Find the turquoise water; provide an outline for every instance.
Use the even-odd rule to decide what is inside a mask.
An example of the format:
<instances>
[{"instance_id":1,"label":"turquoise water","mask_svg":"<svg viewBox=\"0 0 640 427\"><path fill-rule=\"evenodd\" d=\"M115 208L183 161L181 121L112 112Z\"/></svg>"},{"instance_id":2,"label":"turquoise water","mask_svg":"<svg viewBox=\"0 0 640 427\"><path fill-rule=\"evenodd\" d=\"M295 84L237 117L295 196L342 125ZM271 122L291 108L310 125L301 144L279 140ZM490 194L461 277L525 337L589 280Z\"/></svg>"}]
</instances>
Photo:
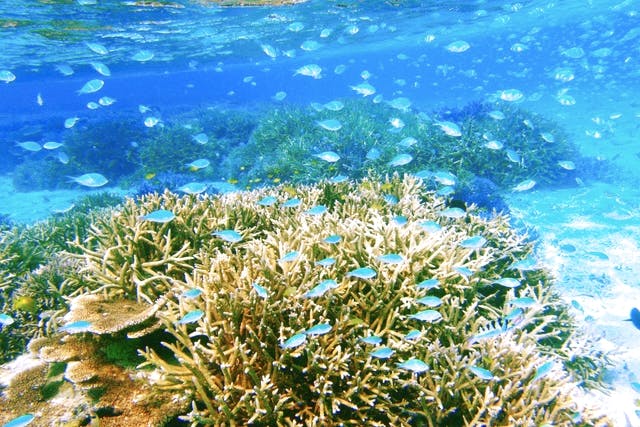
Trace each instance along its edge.
<instances>
[{"instance_id":1,"label":"turquoise water","mask_svg":"<svg viewBox=\"0 0 640 427\"><path fill-rule=\"evenodd\" d=\"M294 6L233 8L202 1L7 0L0 3L0 219L3 225L30 224L72 210L89 194L139 195L167 189L184 193L223 193L277 184L363 178L369 174L414 173L456 203L478 203L489 216L493 208L511 213L515 227L530 227L539 241L539 259L556 275L565 299L581 309L573 314L597 335L605 336L619 355L608 382L628 399L609 416L638 422L629 383L640 373L635 331L625 319L638 301L640 184L640 1L587 1L457 2L395 1L311 1ZM428 146L429 137L440 145Z\"/></svg>"},{"instance_id":2,"label":"turquoise water","mask_svg":"<svg viewBox=\"0 0 640 427\"><path fill-rule=\"evenodd\" d=\"M311 2L294 6L270 8L225 8L201 2L102 2L42 1L25 4L2 3L2 35L0 124L4 147L0 173L10 175L18 192L83 188L68 178L98 172L111 187L138 188L144 175L183 171L185 164L150 164L141 153L140 140L156 136L159 128L183 126L193 129L190 142L175 141L176 145L213 139L224 140L216 149L200 153L212 163L206 177L213 181L239 181L242 187L252 180L246 159L234 161L235 148L248 140L260 117L251 116L242 132L214 128L196 120L194 109L213 109L247 114L294 106L312 108L308 114L318 114L323 105L334 100L366 99L371 109L397 99L407 103L407 110L435 120L450 118L445 112L482 102L487 109L516 108L538 113L556 125L583 158L552 158L547 161L568 163L569 174L532 178L540 183L566 185L568 180L617 175L608 168L623 166L622 176L633 181L638 150L619 128L636 137L638 114L633 92L638 79L636 14L634 3L587 2L458 3L378 2L373 6L357 2ZM21 221L21 215L4 206L2 213ZM358 88L364 82L374 92L365 96ZM397 127L398 141L411 132ZM80 147L77 140L103 139ZM426 167L414 161L409 172ZM499 141L498 150L510 148L508 142Z\"/></svg>"}]
</instances>

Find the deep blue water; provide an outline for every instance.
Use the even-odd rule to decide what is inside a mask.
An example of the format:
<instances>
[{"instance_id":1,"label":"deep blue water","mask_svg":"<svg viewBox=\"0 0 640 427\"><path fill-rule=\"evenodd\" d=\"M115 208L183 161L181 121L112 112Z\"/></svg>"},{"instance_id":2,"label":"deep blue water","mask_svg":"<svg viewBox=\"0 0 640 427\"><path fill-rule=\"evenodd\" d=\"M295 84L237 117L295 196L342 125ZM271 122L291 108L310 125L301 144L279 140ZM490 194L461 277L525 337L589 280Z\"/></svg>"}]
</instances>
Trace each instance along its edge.
<instances>
[{"instance_id":1,"label":"deep blue water","mask_svg":"<svg viewBox=\"0 0 640 427\"><path fill-rule=\"evenodd\" d=\"M361 97L350 88L364 81L363 71L383 103L399 96L410 99L412 111L429 113L462 107L471 102L489 102L497 109L508 103L555 121L586 156L618 162L626 179L632 178L638 150L637 136L640 106L636 98L638 82L638 4L634 1L493 2L485 1L449 2L408 2L316 1L285 7L224 8L205 1L146 2L108 1L43 1L4 2L0 6L0 69L15 76L15 81L0 84L1 173L12 175L15 167L28 160L57 159L50 151L32 152L15 145L21 142L65 141L70 132L126 117L141 123L150 115L168 124L176 114L207 107L263 112L289 105L303 106ZM110 173L77 163L74 170L54 181L52 188L68 188L67 175L85 172ZM297 68L314 63L323 69L318 79L296 74ZM104 87L96 93L77 94L81 87L91 79L104 80ZM503 90L517 89L523 97L514 103L498 99ZM86 106L104 96L117 100L113 105L92 110ZM89 63L97 61L109 67L111 76L101 76ZM469 43L468 51L453 53L448 44L459 41ZM153 58L143 63L132 58L141 51L151 52ZM65 118L77 117L79 121L72 131L63 126ZM57 68L62 65L70 67L74 74L65 77ZM101 55L89 47L97 43L108 51ZM18 190L38 190L42 185L34 182L33 189L22 183ZM117 177L109 181L113 185L130 185ZM287 93L282 101L273 100L277 92ZM150 108L149 113L139 113L140 104ZM310 51L303 43L319 43Z\"/></svg>"}]
</instances>

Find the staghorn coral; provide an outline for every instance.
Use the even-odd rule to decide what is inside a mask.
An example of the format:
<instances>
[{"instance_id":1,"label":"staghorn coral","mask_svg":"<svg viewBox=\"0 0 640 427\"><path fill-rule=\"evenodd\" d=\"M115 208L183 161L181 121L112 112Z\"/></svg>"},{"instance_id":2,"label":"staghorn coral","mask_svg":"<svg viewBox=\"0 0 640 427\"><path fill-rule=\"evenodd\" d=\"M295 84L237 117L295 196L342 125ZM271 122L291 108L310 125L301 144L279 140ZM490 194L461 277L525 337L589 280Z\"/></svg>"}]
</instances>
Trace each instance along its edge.
<instances>
[{"instance_id":1,"label":"staghorn coral","mask_svg":"<svg viewBox=\"0 0 640 427\"><path fill-rule=\"evenodd\" d=\"M83 241L94 218L106 215L101 209L116 204L120 199L113 195L103 193L85 197L78 201L72 211L29 226L19 225L7 230L0 231L0 312L10 315L16 321L8 327L0 329L0 362L9 361L24 351L27 342L32 338L51 333L50 327L66 305L66 298L78 292L86 291L82 275L78 270L77 261L63 254L74 250L68 242L75 239Z\"/></svg>"},{"instance_id":2,"label":"staghorn coral","mask_svg":"<svg viewBox=\"0 0 640 427\"><path fill-rule=\"evenodd\" d=\"M296 187L285 186L219 196L180 196L167 192L130 200L112 214L96 219L87 238L72 245L82 266L83 285L94 295L74 297L71 307L91 307L81 302L100 300L99 312L116 313L104 307L130 300L140 325L159 320L165 332L140 342L138 349L144 358L142 381L153 381L153 388L140 393L148 402L155 392L175 402L187 397L193 402L180 418L194 425L543 425L588 425L607 422L571 400L572 379L564 365L573 330L572 321L543 270L521 271L508 269L513 262L529 255L533 247L527 236L516 233L501 214L489 220L463 211L455 218L443 215L448 207L416 178L394 176L382 182L371 180ZM93 347L123 339L126 328L104 328L104 334L79 334L40 347L41 358L56 352L45 348L69 345L69 341ZM67 369L76 389L84 384L83 369L111 369L110 362L78 356ZM416 301L424 296L439 297L439 306L430 307L438 316L424 322L412 316L426 308ZM158 209L169 209L177 216L167 224L144 221L141 216ZM416 373L398 365L413 358L422 360L430 369ZM132 417L125 402L114 401L109 404L120 413L111 418ZM308 294L327 278L336 284L317 297ZM518 312L510 302L519 297L530 297L534 303ZM376 276L360 279L352 272L360 267L370 267ZM509 289L494 282L504 278L519 280L520 285ZM394 350L389 356L372 357L371 352L384 346ZM241 239L225 239L220 230L236 230ZM376 335L383 339L380 345L366 343L362 338ZM487 240L476 247L465 242L478 235ZM482 379L472 368L488 369L492 377ZM385 262L384 254L401 254L401 261ZM99 376L85 380L97 386L106 379ZM104 393L114 395L108 383ZM311 332L320 324L324 332ZM317 264L330 257L335 262Z\"/></svg>"}]
</instances>

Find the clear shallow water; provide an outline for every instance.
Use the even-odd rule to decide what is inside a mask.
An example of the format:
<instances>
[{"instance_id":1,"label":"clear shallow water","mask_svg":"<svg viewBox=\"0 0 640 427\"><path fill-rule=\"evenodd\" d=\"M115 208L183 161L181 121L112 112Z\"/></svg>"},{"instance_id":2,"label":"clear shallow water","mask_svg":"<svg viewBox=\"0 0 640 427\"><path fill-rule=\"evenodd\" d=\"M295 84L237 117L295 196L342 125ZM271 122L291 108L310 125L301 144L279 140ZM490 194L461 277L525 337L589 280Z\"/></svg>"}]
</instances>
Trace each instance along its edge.
<instances>
[{"instance_id":1,"label":"clear shallow water","mask_svg":"<svg viewBox=\"0 0 640 427\"><path fill-rule=\"evenodd\" d=\"M126 122L138 135L155 135L162 126L194 125L190 112L209 108L261 115L279 107L362 99L351 87L366 81L377 89L374 95L364 98L372 106L375 95L382 95L382 103L402 96L412 101L411 111L431 114L485 101L497 109L516 107L554 121L592 169L578 169L572 179L546 183L545 192L513 194L508 187L500 189L517 218L538 228L543 242L555 250L543 256L548 263L558 262L557 271L571 295L608 294L617 282L632 286L638 260L629 255L638 232L638 192L628 191L639 183L640 104L637 100L640 82L639 3L635 1L547 2L400 2L310 2L296 6L276 8L222 8L201 2L175 1L161 7L141 6L143 2L105 1L84 6L74 1L4 2L0 5L0 70L11 71L16 80L0 84L0 173L6 176L0 212L21 223L44 218L52 209L63 210L73 199L93 190L68 182L68 175L94 172L106 175L110 182L105 188L136 189L149 171L136 155L136 140L112 141L136 159L126 173L103 157L85 156L71 172L64 169L44 182L24 179L16 189L11 184L22 164L61 164L55 150L33 152L15 145L21 142L65 141L76 132L104 126L99 132L109 133L109 124ZM219 167L208 174L208 181L227 182L234 179L232 167ZM582 271L583 255L590 251L606 253L619 268L595 258ZM77 94L92 79L104 80L104 87L93 94ZM322 69L318 79L296 73L297 69L315 63ZM226 150L251 138L250 132L235 141L221 145L220 158L230 155ZM89 109L87 104L106 96L116 100L112 105ZM504 90L521 91L522 98L515 102L500 100ZM89 63L98 61L109 68L110 76L101 75ZM457 54L449 44L465 40L470 48ZM563 245L572 245L577 249L556 258ZM143 121L155 116L162 123L148 128ZM64 120L78 117L76 126L65 129ZM142 61L133 58L143 50L153 58ZM59 66L69 66L73 73L65 77ZM619 323L631 306L620 307ZM87 141L87 152L94 150L94 141ZM281 100L274 99L280 91L287 95ZM102 45L108 52L102 54L95 52ZM184 171L183 162L174 169ZM141 114L140 105L150 109Z\"/></svg>"}]
</instances>

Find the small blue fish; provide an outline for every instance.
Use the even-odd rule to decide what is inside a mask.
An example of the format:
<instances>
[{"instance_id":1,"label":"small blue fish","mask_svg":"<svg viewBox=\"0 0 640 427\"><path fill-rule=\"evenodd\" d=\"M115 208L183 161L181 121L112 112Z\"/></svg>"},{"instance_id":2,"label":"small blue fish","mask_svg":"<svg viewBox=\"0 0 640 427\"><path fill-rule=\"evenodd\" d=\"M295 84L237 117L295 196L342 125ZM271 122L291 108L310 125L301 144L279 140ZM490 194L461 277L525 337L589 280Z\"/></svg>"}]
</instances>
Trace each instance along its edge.
<instances>
[{"instance_id":1,"label":"small blue fish","mask_svg":"<svg viewBox=\"0 0 640 427\"><path fill-rule=\"evenodd\" d=\"M473 275L473 271L467 267L463 266L456 266L452 268L458 273L466 278L471 277L469 276Z\"/></svg>"},{"instance_id":2,"label":"small blue fish","mask_svg":"<svg viewBox=\"0 0 640 427\"><path fill-rule=\"evenodd\" d=\"M387 254L381 255L377 257L377 260L385 264L398 264L403 262L404 261L404 257L402 255L394 253L389 253Z\"/></svg>"},{"instance_id":3,"label":"small blue fish","mask_svg":"<svg viewBox=\"0 0 640 427\"><path fill-rule=\"evenodd\" d=\"M308 336L303 333L299 333L292 336L279 346L283 349L290 349L298 347L302 345L306 342L307 337Z\"/></svg>"},{"instance_id":4,"label":"small blue fish","mask_svg":"<svg viewBox=\"0 0 640 427\"><path fill-rule=\"evenodd\" d=\"M324 242L330 244L336 244L340 242L341 240L342 239L340 235L335 234L327 237L323 239Z\"/></svg>"},{"instance_id":5,"label":"small blue fish","mask_svg":"<svg viewBox=\"0 0 640 427\"><path fill-rule=\"evenodd\" d=\"M188 299L191 299L196 298L202 294L202 290L197 288L193 288L183 292L182 296Z\"/></svg>"},{"instance_id":6,"label":"small blue fish","mask_svg":"<svg viewBox=\"0 0 640 427\"><path fill-rule=\"evenodd\" d=\"M492 284L497 284L504 287L511 288L515 288L521 285L520 281L514 278L501 278L492 282Z\"/></svg>"},{"instance_id":7,"label":"small blue fish","mask_svg":"<svg viewBox=\"0 0 640 427\"><path fill-rule=\"evenodd\" d=\"M83 87L77 92L79 95L86 94L94 93L98 91L103 88L105 82L103 80L97 79L92 79L83 85Z\"/></svg>"},{"instance_id":8,"label":"small blue fish","mask_svg":"<svg viewBox=\"0 0 640 427\"><path fill-rule=\"evenodd\" d=\"M584 309L583 308L579 302L575 300L571 300L571 305L579 311L584 313Z\"/></svg>"},{"instance_id":9,"label":"small blue fish","mask_svg":"<svg viewBox=\"0 0 640 427\"><path fill-rule=\"evenodd\" d=\"M437 307L441 305L442 304L442 300L438 297L434 296L426 296L416 300L416 302L429 307Z\"/></svg>"},{"instance_id":10,"label":"small blue fish","mask_svg":"<svg viewBox=\"0 0 640 427\"><path fill-rule=\"evenodd\" d=\"M88 173L80 176L74 177L69 177L71 181L76 182L77 184L85 186L91 188L95 188L103 186L108 183L108 179L101 174L97 173Z\"/></svg>"},{"instance_id":11,"label":"small blue fish","mask_svg":"<svg viewBox=\"0 0 640 427\"><path fill-rule=\"evenodd\" d=\"M404 336L404 339L408 341L414 341L420 338L422 333L419 331L415 329L413 329Z\"/></svg>"},{"instance_id":12,"label":"small blue fish","mask_svg":"<svg viewBox=\"0 0 640 427\"><path fill-rule=\"evenodd\" d=\"M148 50L140 50L131 57L131 59L140 62L146 62L154 58L154 53Z\"/></svg>"},{"instance_id":13,"label":"small blue fish","mask_svg":"<svg viewBox=\"0 0 640 427\"><path fill-rule=\"evenodd\" d=\"M327 267L332 265L336 262L335 258L330 257L317 261L315 264L319 266Z\"/></svg>"},{"instance_id":14,"label":"small blue fish","mask_svg":"<svg viewBox=\"0 0 640 427\"><path fill-rule=\"evenodd\" d=\"M631 321L634 326L638 329L640 329L640 310L639 310L635 307L631 309L630 314L630 319L626 319L630 321Z\"/></svg>"},{"instance_id":15,"label":"small blue fish","mask_svg":"<svg viewBox=\"0 0 640 427\"><path fill-rule=\"evenodd\" d=\"M638 393L640 393L640 383L638 382L631 382L630 385L633 390Z\"/></svg>"},{"instance_id":16,"label":"small blue fish","mask_svg":"<svg viewBox=\"0 0 640 427\"><path fill-rule=\"evenodd\" d=\"M388 347L382 347L380 348L370 352L370 356L375 358L382 359L387 359L392 356L395 352L394 350Z\"/></svg>"},{"instance_id":17,"label":"small blue fish","mask_svg":"<svg viewBox=\"0 0 640 427\"><path fill-rule=\"evenodd\" d=\"M439 287L440 283L439 279L433 278L431 279L427 279L422 281L415 286L419 289L427 289L425 290L433 289Z\"/></svg>"},{"instance_id":18,"label":"small blue fish","mask_svg":"<svg viewBox=\"0 0 640 427\"><path fill-rule=\"evenodd\" d=\"M549 361L539 366L536 370L536 372L532 381L536 381L538 379L542 378L548 374L553 367L554 366L554 362L553 361Z\"/></svg>"},{"instance_id":19,"label":"small blue fish","mask_svg":"<svg viewBox=\"0 0 640 427\"><path fill-rule=\"evenodd\" d=\"M10 325L14 323L14 319L10 316L4 313L0 313L0 327L6 326Z\"/></svg>"},{"instance_id":20,"label":"small blue fish","mask_svg":"<svg viewBox=\"0 0 640 427\"><path fill-rule=\"evenodd\" d=\"M480 236L473 236L471 237L466 239L461 242L460 245L461 247L469 249L479 249L483 247L487 241L484 237Z\"/></svg>"},{"instance_id":21,"label":"small blue fish","mask_svg":"<svg viewBox=\"0 0 640 427\"><path fill-rule=\"evenodd\" d=\"M340 160L340 156L336 153L332 151L325 151L318 154L315 154L314 157L316 157L326 162L330 163L334 163Z\"/></svg>"},{"instance_id":22,"label":"small blue fish","mask_svg":"<svg viewBox=\"0 0 640 427\"><path fill-rule=\"evenodd\" d=\"M34 419L35 417L31 414L25 414L11 420L7 423L2 426L3 427L24 427L31 423Z\"/></svg>"},{"instance_id":23,"label":"small blue fish","mask_svg":"<svg viewBox=\"0 0 640 427\"><path fill-rule=\"evenodd\" d=\"M192 135L192 140L197 143L201 145L204 145L208 143L210 141L209 140L208 136L204 133L199 133L195 135Z\"/></svg>"},{"instance_id":24,"label":"small blue fish","mask_svg":"<svg viewBox=\"0 0 640 427\"><path fill-rule=\"evenodd\" d=\"M388 164L388 166L393 167L398 167L403 166L409 163L413 160L413 156L409 154L405 153L401 153L392 158L392 159Z\"/></svg>"},{"instance_id":25,"label":"small blue fish","mask_svg":"<svg viewBox=\"0 0 640 427\"><path fill-rule=\"evenodd\" d=\"M316 216L320 215L326 212L327 212L327 207L323 205L319 205L311 208L304 212L307 213L305 214Z\"/></svg>"},{"instance_id":26,"label":"small blue fish","mask_svg":"<svg viewBox=\"0 0 640 427\"><path fill-rule=\"evenodd\" d=\"M466 213L463 209L455 207L451 207L453 208L448 208L441 211L439 213L440 216L448 218L455 219L465 217Z\"/></svg>"},{"instance_id":27,"label":"small blue fish","mask_svg":"<svg viewBox=\"0 0 640 427\"><path fill-rule=\"evenodd\" d=\"M510 330L508 326L506 321L501 324L499 321L496 321L495 325L490 325L486 328L479 330L481 331L469 338L469 342L473 344L482 340L487 339L494 338Z\"/></svg>"},{"instance_id":28,"label":"small blue fish","mask_svg":"<svg viewBox=\"0 0 640 427\"><path fill-rule=\"evenodd\" d=\"M253 288L256 292L259 297L263 299L267 299L268 297L268 292L266 288L257 283L253 283L252 286Z\"/></svg>"},{"instance_id":29,"label":"small blue fish","mask_svg":"<svg viewBox=\"0 0 640 427\"><path fill-rule=\"evenodd\" d=\"M323 295L330 290L338 287L338 283L332 279L326 279L321 282L313 288L303 295L306 298L314 298L319 297Z\"/></svg>"},{"instance_id":30,"label":"small blue fish","mask_svg":"<svg viewBox=\"0 0 640 427\"><path fill-rule=\"evenodd\" d=\"M398 204L399 200L395 195L389 194L387 194L383 197L385 202L393 206Z\"/></svg>"},{"instance_id":31,"label":"small blue fish","mask_svg":"<svg viewBox=\"0 0 640 427\"><path fill-rule=\"evenodd\" d=\"M421 360L416 358L412 358L397 364L398 368L411 371L415 373L421 373L425 372L429 370L428 364Z\"/></svg>"},{"instance_id":32,"label":"small blue fish","mask_svg":"<svg viewBox=\"0 0 640 427\"><path fill-rule=\"evenodd\" d=\"M596 258L600 260L605 261L609 260L609 256L603 252L597 251L588 251L587 254Z\"/></svg>"},{"instance_id":33,"label":"small blue fish","mask_svg":"<svg viewBox=\"0 0 640 427\"><path fill-rule=\"evenodd\" d=\"M409 318L426 322L432 323L436 323L442 319L442 315L437 311L428 309L429 310L424 310L414 314L408 316Z\"/></svg>"},{"instance_id":34,"label":"small blue fish","mask_svg":"<svg viewBox=\"0 0 640 427\"><path fill-rule=\"evenodd\" d=\"M393 218L393 222L395 225L402 226L407 224L408 222L407 216L399 215Z\"/></svg>"},{"instance_id":35,"label":"small blue fish","mask_svg":"<svg viewBox=\"0 0 640 427\"><path fill-rule=\"evenodd\" d=\"M425 231L432 233L439 231L442 229L441 225L433 221L427 220L418 223L419 226Z\"/></svg>"},{"instance_id":36,"label":"small blue fish","mask_svg":"<svg viewBox=\"0 0 640 427\"><path fill-rule=\"evenodd\" d=\"M301 201L300 199L296 198L292 198L287 200L282 204L282 207L289 208L294 208L300 206L302 202Z\"/></svg>"},{"instance_id":37,"label":"small blue fish","mask_svg":"<svg viewBox=\"0 0 640 427\"><path fill-rule=\"evenodd\" d=\"M207 184L198 182L191 182L178 187L178 189L176 190L189 194L200 194L207 190L208 186Z\"/></svg>"},{"instance_id":38,"label":"small blue fish","mask_svg":"<svg viewBox=\"0 0 640 427\"><path fill-rule=\"evenodd\" d=\"M204 312L201 310L196 309L191 311L185 315L180 319L176 322L179 324L185 324L192 323L196 322L204 316Z\"/></svg>"},{"instance_id":39,"label":"small blue fish","mask_svg":"<svg viewBox=\"0 0 640 427\"><path fill-rule=\"evenodd\" d=\"M235 243L239 242L243 239L242 238L241 234L236 231L231 229L226 229L228 230L223 230L214 232L212 233L213 235L218 237L227 242L231 243Z\"/></svg>"},{"instance_id":40,"label":"small blue fish","mask_svg":"<svg viewBox=\"0 0 640 427\"><path fill-rule=\"evenodd\" d=\"M369 336L367 337L360 337L360 340L366 344L373 345L377 345L381 343L383 339L377 336Z\"/></svg>"},{"instance_id":41,"label":"small blue fish","mask_svg":"<svg viewBox=\"0 0 640 427\"><path fill-rule=\"evenodd\" d=\"M88 332L92 325L91 322L80 320L82 321L77 321L69 323L59 328L60 331L65 332L72 334L84 332Z\"/></svg>"},{"instance_id":42,"label":"small blue fish","mask_svg":"<svg viewBox=\"0 0 640 427\"><path fill-rule=\"evenodd\" d=\"M169 222L175 218L175 214L168 210L157 210L149 213L140 217L142 219L151 222L161 223L165 223Z\"/></svg>"},{"instance_id":43,"label":"small blue fish","mask_svg":"<svg viewBox=\"0 0 640 427\"><path fill-rule=\"evenodd\" d=\"M353 277L361 279L372 279L372 278L376 277L377 273L372 268L368 267L362 267L351 271L347 273L347 277Z\"/></svg>"},{"instance_id":44,"label":"small blue fish","mask_svg":"<svg viewBox=\"0 0 640 427\"><path fill-rule=\"evenodd\" d=\"M331 331L332 330L332 326L330 324L326 323L322 323L313 326L305 331L303 333L309 336L314 336L323 335Z\"/></svg>"},{"instance_id":45,"label":"small blue fish","mask_svg":"<svg viewBox=\"0 0 640 427\"><path fill-rule=\"evenodd\" d=\"M273 196L265 196L265 197L258 201L257 204L261 206L270 206L276 203L277 202L277 198Z\"/></svg>"},{"instance_id":46,"label":"small blue fish","mask_svg":"<svg viewBox=\"0 0 640 427\"><path fill-rule=\"evenodd\" d=\"M340 123L340 120L333 119L329 119L325 120L322 120L315 123L323 129L332 132L336 132L342 129L342 123ZM332 151L325 151L325 153L332 153L326 156L331 159L330 160L320 157L323 160L330 162L336 162L341 159L337 154Z\"/></svg>"},{"instance_id":47,"label":"small blue fish","mask_svg":"<svg viewBox=\"0 0 640 427\"><path fill-rule=\"evenodd\" d=\"M342 183L347 181L348 179L348 177L340 174L333 177L328 181L335 184L337 184Z\"/></svg>"},{"instance_id":48,"label":"small blue fish","mask_svg":"<svg viewBox=\"0 0 640 427\"><path fill-rule=\"evenodd\" d=\"M494 376L492 372L484 368L483 368L476 366L470 366L469 369L471 372L480 378L484 380L490 380L494 379Z\"/></svg>"},{"instance_id":49,"label":"small blue fish","mask_svg":"<svg viewBox=\"0 0 640 427\"><path fill-rule=\"evenodd\" d=\"M291 251L287 253L277 261L282 263L295 261L298 257L299 256L299 252L297 251Z\"/></svg>"},{"instance_id":50,"label":"small blue fish","mask_svg":"<svg viewBox=\"0 0 640 427\"><path fill-rule=\"evenodd\" d=\"M528 308L532 306L536 303L535 299L531 297L519 297L508 302L509 304L519 308Z\"/></svg>"}]
</instances>

